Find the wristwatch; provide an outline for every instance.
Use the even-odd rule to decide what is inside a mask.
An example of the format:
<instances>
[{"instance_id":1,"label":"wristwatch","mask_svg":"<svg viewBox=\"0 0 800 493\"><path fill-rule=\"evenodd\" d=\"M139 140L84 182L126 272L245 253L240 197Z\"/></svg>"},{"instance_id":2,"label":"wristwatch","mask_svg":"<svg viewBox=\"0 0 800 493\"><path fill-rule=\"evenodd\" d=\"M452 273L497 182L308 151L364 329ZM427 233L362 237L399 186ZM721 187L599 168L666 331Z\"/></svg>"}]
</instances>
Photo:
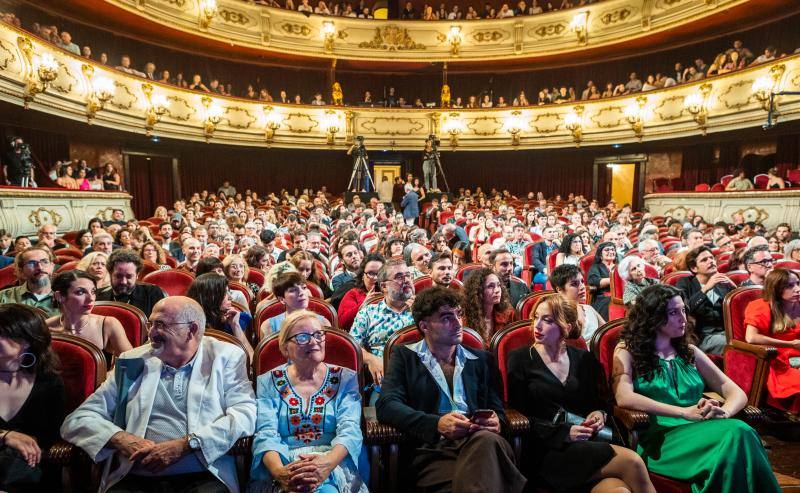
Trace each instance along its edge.
<instances>
[{"instance_id":1,"label":"wristwatch","mask_svg":"<svg viewBox=\"0 0 800 493\"><path fill-rule=\"evenodd\" d=\"M191 433L187 436L188 440L187 439L188 443L190 449L194 451L198 450L200 449L202 444L200 439L196 434L192 433Z\"/></svg>"}]
</instances>

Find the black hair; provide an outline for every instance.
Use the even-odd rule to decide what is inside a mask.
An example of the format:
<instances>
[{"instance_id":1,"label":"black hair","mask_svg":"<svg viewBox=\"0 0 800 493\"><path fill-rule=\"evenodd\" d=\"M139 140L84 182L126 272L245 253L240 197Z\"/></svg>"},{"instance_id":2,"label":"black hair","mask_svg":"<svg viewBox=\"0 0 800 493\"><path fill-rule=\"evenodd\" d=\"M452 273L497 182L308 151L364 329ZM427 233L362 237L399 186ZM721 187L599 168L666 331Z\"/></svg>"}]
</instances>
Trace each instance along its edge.
<instances>
[{"instance_id":1,"label":"black hair","mask_svg":"<svg viewBox=\"0 0 800 493\"><path fill-rule=\"evenodd\" d=\"M143 261L137 252L131 249L117 249L111 253L106 263L106 267L109 273L113 273L116 264L121 263L134 263L137 274L140 272L143 266Z\"/></svg>"},{"instance_id":2,"label":"black hair","mask_svg":"<svg viewBox=\"0 0 800 493\"><path fill-rule=\"evenodd\" d=\"M556 267L551 274L549 279L552 287L558 291L563 290L566 286L568 282L578 276L583 276L583 273L577 265L567 264L563 264Z\"/></svg>"},{"instance_id":3,"label":"black hair","mask_svg":"<svg viewBox=\"0 0 800 493\"><path fill-rule=\"evenodd\" d=\"M412 315L418 330L420 322L438 311L443 306L449 306L455 308L462 306L463 299L459 291L435 286L418 293L412 306Z\"/></svg>"},{"instance_id":4,"label":"black hair","mask_svg":"<svg viewBox=\"0 0 800 493\"><path fill-rule=\"evenodd\" d=\"M51 334L46 322L45 317L41 310L26 305L14 303L0 304L0 336L19 342L24 342L28 344L27 351L35 356L35 362L30 368L20 368L23 371L35 374L53 375L58 373L59 363L57 356L51 349Z\"/></svg>"},{"instance_id":5,"label":"black hair","mask_svg":"<svg viewBox=\"0 0 800 493\"><path fill-rule=\"evenodd\" d=\"M225 277L215 273L211 272L196 277L189 287L186 296L195 300L201 305L206 317L206 322L209 327L220 330L225 330L224 315L221 310L222 303L227 293L228 287L228 283Z\"/></svg>"},{"instance_id":6,"label":"black hair","mask_svg":"<svg viewBox=\"0 0 800 493\"><path fill-rule=\"evenodd\" d=\"M223 269L223 265L221 260L219 258L211 256L201 258L195 270L196 277L197 276L211 272L218 268Z\"/></svg>"}]
</instances>

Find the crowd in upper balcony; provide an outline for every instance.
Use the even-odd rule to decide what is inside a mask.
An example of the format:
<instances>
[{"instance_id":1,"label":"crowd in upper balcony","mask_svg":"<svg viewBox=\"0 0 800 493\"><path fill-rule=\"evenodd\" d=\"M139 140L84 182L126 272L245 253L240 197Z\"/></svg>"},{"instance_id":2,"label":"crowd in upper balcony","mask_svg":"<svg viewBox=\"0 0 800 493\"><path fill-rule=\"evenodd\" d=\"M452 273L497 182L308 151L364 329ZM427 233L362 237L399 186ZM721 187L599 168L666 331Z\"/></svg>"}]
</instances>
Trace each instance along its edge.
<instances>
[{"instance_id":1,"label":"crowd in upper balcony","mask_svg":"<svg viewBox=\"0 0 800 493\"><path fill-rule=\"evenodd\" d=\"M752 50L737 38L726 50L706 59L700 54L692 61L676 61L672 64L654 65L642 78L638 72L629 72L626 80L608 81L601 85L592 80L587 81L584 89L568 83L541 88L533 94L523 89L512 95L491 91L459 96L457 87L451 88L453 95L449 107L467 109L520 107L602 99L666 88L727 73L787 56L791 51L780 51L774 46L768 46L760 52ZM188 78L182 70L162 69L150 60L137 66L127 53L111 57L107 51L97 51L90 45L81 46L73 40L71 34L55 25L45 25L35 21L28 26L30 31L41 38L78 56L93 60L126 73L158 82L200 92L284 104L306 104L316 106L332 105L332 100L326 98L327 90L320 90L310 95L302 95L285 88L273 91L261 84L250 83L238 85L242 80L231 74L221 78L219 73L209 77L195 72ZM441 106L441 101L427 101L420 97L403 95L398 87L387 87L380 96L367 89L359 98L348 98L346 105L369 107L426 108ZM22 28L21 20L12 13L0 13L2 20ZM518 8L527 4L520 0ZM405 9L414 9L409 2ZM119 60L115 65L111 59ZM799 47L793 53L800 53Z\"/></svg>"}]
</instances>

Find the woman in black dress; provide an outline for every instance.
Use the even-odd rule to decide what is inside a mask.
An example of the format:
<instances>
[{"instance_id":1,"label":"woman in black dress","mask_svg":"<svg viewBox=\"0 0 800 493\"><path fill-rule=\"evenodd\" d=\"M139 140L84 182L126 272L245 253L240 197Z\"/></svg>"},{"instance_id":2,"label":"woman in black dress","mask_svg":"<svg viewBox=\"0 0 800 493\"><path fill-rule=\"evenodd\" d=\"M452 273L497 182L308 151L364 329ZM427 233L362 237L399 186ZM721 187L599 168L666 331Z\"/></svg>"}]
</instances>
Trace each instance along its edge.
<instances>
[{"instance_id":1,"label":"woman in black dress","mask_svg":"<svg viewBox=\"0 0 800 493\"><path fill-rule=\"evenodd\" d=\"M103 169L102 177L103 185L103 189L107 191L117 191L121 190L121 184L120 175L116 171L112 163L107 161Z\"/></svg>"},{"instance_id":2,"label":"woman in black dress","mask_svg":"<svg viewBox=\"0 0 800 493\"><path fill-rule=\"evenodd\" d=\"M591 305L605 320L609 320L610 288L610 272L617 263L617 253L616 248L612 242L603 242L597 247L594 262L591 266L587 274L587 283L592 289L592 298Z\"/></svg>"},{"instance_id":3,"label":"woman in black dress","mask_svg":"<svg viewBox=\"0 0 800 493\"><path fill-rule=\"evenodd\" d=\"M50 350L51 337L43 316L34 309L23 304L5 304L0 307L0 491L18 492L39 491L56 492L61 490L59 472L57 468L43 462L49 447L58 440L60 427L64 417L65 393L63 383L56 370L57 359Z\"/></svg>"},{"instance_id":4,"label":"woman in black dress","mask_svg":"<svg viewBox=\"0 0 800 493\"><path fill-rule=\"evenodd\" d=\"M545 297L538 305L531 325L533 344L529 347L522 347L510 353L507 366L508 376L509 406L526 415L532 421L532 433L523 441L524 447L522 464L527 468L525 473L532 485L545 483L553 491L590 491L594 493L613 491L630 491L636 493L655 493L642 459L632 450L596 440L597 433L606 425L605 404L600 397L605 388L603 373L598 362L588 351L566 346L565 339L572 334L581 334L576 303L556 294ZM584 418L582 424L571 425L556 417L565 411Z\"/></svg>"}]
</instances>

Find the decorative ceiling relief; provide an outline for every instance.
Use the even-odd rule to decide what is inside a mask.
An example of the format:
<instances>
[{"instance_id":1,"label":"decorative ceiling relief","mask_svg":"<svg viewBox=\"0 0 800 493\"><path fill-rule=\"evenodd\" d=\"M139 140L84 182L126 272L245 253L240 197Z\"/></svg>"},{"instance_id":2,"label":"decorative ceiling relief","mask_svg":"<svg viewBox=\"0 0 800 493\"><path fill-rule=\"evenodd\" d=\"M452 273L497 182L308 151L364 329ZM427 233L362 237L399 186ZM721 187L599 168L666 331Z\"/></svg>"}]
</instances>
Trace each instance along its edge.
<instances>
[{"instance_id":1,"label":"decorative ceiling relief","mask_svg":"<svg viewBox=\"0 0 800 493\"><path fill-rule=\"evenodd\" d=\"M424 50L426 49L425 45L415 42L409 34L408 29L391 24L389 25L375 28L375 34L371 41L358 43L360 48L364 48L377 49L391 51Z\"/></svg>"}]
</instances>

